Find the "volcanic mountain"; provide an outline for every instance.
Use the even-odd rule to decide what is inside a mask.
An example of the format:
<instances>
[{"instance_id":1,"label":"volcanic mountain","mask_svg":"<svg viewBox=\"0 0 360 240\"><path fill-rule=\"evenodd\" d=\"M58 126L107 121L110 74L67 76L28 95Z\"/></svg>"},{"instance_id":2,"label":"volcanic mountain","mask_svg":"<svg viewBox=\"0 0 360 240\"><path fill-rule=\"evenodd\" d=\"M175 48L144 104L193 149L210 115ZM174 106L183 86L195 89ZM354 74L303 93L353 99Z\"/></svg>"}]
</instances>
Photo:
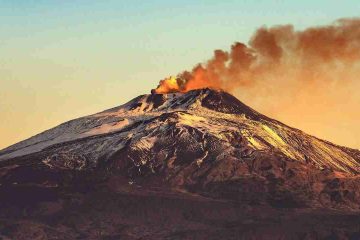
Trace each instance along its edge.
<instances>
[{"instance_id":1,"label":"volcanic mountain","mask_svg":"<svg viewBox=\"0 0 360 240\"><path fill-rule=\"evenodd\" d=\"M201 89L182 93L152 94L140 96L123 105L92 115L72 120L0 151L0 224L0 233L21 239L21 232L32 233L34 228L42 236L62 235L64 239L75 238L83 233L85 239L96 236L96 219L111 221L103 224L103 233L111 239L140 239L142 233L148 232L148 239L187 239L192 233L195 239L223 239L225 233L228 239L238 239L236 234L244 234L250 238L256 236L246 230L248 226L257 226L259 240L278 233L293 237L310 236L314 224L325 224L320 233L314 232L315 236L324 237L334 232L333 222L320 221L309 223L309 227L299 228L289 223L283 230L280 224L269 226L267 221L283 211L287 211L284 218L279 216L280 221L298 218L293 209L313 209L308 215L300 214L305 225L316 211L327 220L329 210L336 221L359 223L359 214L352 215L360 208L360 151L331 143L312 136L259 113L224 91L209 89ZM344 231L344 226L338 226L342 232L349 230L346 236L354 237L359 226L347 224ZM157 219L165 225L156 227L142 221L144 216L153 219ZM64 219L77 212L74 222L69 226ZM251 223L241 223L240 215L245 216ZM18 223L27 218L29 229ZM127 227L115 229L112 224L121 224ZM135 208L129 207L130 217L126 214L129 204L136 204ZM154 213L153 207L160 208L162 212ZM180 230L172 231L174 225L180 226ZM339 211L353 213L337 215ZM2 220L10 217L15 221ZM110 205L110 209L100 205Z\"/></svg>"}]
</instances>

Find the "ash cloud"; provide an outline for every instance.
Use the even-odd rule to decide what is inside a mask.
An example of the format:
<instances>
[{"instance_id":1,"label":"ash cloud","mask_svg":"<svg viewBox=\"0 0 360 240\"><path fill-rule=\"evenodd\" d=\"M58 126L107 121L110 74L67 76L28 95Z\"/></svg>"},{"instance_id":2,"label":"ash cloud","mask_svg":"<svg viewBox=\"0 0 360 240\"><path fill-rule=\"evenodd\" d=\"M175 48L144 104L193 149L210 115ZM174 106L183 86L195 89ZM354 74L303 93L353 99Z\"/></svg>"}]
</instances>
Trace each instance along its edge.
<instances>
[{"instance_id":1,"label":"ash cloud","mask_svg":"<svg viewBox=\"0 0 360 240\"><path fill-rule=\"evenodd\" d=\"M342 19L329 26L314 27L306 29L302 31L295 31L292 25L269 27L262 27L255 32L248 45L238 42L234 43L231 47L230 51L215 50L213 58L209 60L205 63L199 64L190 71L186 71L178 75L178 85L170 87L172 91L188 91L194 89L207 87L220 88L231 92L234 88L242 88L250 85L257 84L265 78L273 77L272 81L286 81L281 77L284 75L288 76L288 81L295 80L289 78L296 78L296 80L307 82L312 81L327 81L327 77L335 71L356 67L360 59L360 19ZM159 86L167 83L166 78Z\"/></svg>"},{"instance_id":2,"label":"ash cloud","mask_svg":"<svg viewBox=\"0 0 360 240\"><path fill-rule=\"evenodd\" d=\"M247 44L235 42L228 51L222 50L215 50L212 58L205 62L197 64L191 71L185 71L176 76L176 81L172 78L162 80L155 92L161 93L172 92L185 92L190 90L208 87L227 91L234 94L246 103L271 116L319 135L333 139L337 136L328 136L329 130L321 126L313 127L320 121L330 121L319 115L327 116L335 121L350 122L360 117L360 99L358 91L360 84L360 18L339 19L330 25L313 27L302 30L295 30L292 25L286 25L270 27L265 26L257 29ZM306 124L296 119L304 116L308 117ZM360 145L360 140L353 140L350 145ZM347 134L343 139L350 138L351 134ZM168 83L172 84L170 88L166 87ZM314 124L310 124L311 120Z\"/></svg>"}]
</instances>

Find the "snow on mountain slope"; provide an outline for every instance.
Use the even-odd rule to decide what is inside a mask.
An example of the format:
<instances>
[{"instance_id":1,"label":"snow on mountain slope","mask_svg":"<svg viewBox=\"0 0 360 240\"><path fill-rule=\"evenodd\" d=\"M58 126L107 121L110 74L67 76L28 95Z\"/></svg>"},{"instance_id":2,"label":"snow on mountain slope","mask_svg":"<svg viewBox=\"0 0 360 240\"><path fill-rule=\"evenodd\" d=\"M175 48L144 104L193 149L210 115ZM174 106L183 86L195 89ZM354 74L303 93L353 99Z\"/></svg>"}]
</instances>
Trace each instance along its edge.
<instances>
[{"instance_id":1,"label":"snow on mountain slope","mask_svg":"<svg viewBox=\"0 0 360 240\"><path fill-rule=\"evenodd\" d=\"M187 93L155 94L140 96L123 105L92 115L69 121L35 136L0 151L0 160L6 160L29 155L37 155L48 167L79 169L96 167L102 161L106 161L120 155L140 171L143 165L152 171L157 167L157 161L165 161L169 165L174 165L181 159L189 159L201 167L202 163L210 159L222 159L226 158L241 159L250 158L258 152L275 153L283 155L294 160L313 164L315 168L322 169L326 168L349 173L360 173L360 156L359 151L341 147L306 134L301 131L287 126L263 115L246 106L234 97L224 92L207 89L191 91Z\"/></svg>"}]
</instances>

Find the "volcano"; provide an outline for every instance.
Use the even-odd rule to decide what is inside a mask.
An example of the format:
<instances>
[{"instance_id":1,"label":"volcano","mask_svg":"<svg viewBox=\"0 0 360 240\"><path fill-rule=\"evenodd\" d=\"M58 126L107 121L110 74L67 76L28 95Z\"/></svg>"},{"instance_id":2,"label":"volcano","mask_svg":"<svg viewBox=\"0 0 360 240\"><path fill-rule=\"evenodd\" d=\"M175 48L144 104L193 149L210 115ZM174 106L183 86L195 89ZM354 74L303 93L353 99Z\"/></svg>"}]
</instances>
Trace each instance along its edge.
<instances>
[{"instance_id":1,"label":"volcano","mask_svg":"<svg viewBox=\"0 0 360 240\"><path fill-rule=\"evenodd\" d=\"M309 239L336 238L360 239L360 151L335 144L312 136L259 113L223 90L199 89L184 93L152 94L140 96L118 107L67 122L0 151L0 238L9 239L50 239Z\"/></svg>"}]
</instances>

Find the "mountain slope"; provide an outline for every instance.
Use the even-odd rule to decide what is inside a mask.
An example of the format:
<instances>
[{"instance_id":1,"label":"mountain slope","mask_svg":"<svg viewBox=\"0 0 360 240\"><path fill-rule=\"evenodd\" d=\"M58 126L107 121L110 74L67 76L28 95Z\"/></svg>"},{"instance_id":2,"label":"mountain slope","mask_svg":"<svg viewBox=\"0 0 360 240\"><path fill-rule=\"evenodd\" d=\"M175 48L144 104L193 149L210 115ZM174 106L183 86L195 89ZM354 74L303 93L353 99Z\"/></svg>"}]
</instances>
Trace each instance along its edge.
<instances>
[{"instance_id":1,"label":"mountain slope","mask_svg":"<svg viewBox=\"0 0 360 240\"><path fill-rule=\"evenodd\" d=\"M208 156L215 158L231 157L235 159L250 157L255 152L277 152L297 161L311 163L318 169L327 168L348 173L358 173L360 169L359 151L347 149L313 137L260 114L248 107L232 96L224 92L207 89L193 91L183 94L145 95L138 97L123 105L103 112L67 122L19 143L0 151L0 160L6 160L30 154L39 154L48 165L66 168L89 168L96 167L100 160L105 161L118 152L127 147L135 155L130 157L139 165L147 163L149 159L173 154L175 150L182 150L173 157L178 158L189 156L200 163ZM167 149L173 145L172 150Z\"/></svg>"},{"instance_id":2,"label":"mountain slope","mask_svg":"<svg viewBox=\"0 0 360 240\"><path fill-rule=\"evenodd\" d=\"M0 239L225 239L359 239L360 181L360 151L336 145L309 135L263 115L250 108L228 93L203 88L185 93L165 94L153 94L140 96L123 105L92 115L70 121L0 151Z\"/></svg>"}]
</instances>

